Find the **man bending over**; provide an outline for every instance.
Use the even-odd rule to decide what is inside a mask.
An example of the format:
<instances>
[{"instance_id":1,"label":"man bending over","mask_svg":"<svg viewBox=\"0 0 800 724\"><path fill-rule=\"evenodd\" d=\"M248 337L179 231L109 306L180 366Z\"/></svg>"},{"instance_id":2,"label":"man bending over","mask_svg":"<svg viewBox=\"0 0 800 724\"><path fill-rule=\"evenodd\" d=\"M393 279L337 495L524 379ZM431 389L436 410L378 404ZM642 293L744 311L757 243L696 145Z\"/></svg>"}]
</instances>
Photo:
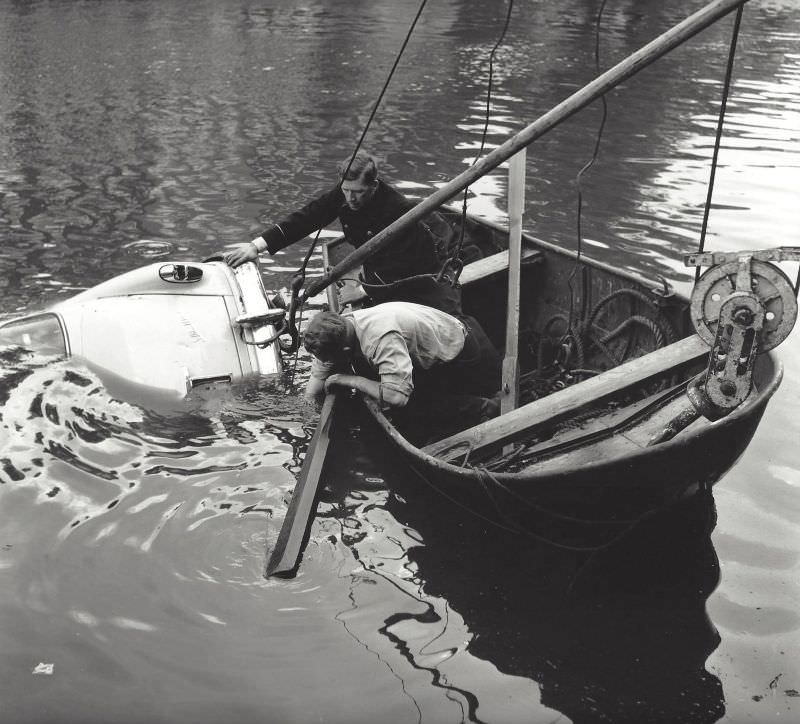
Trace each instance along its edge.
<instances>
[{"instance_id":1,"label":"man bending over","mask_svg":"<svg viewBox=\"0 0 800 724\"><path fill-rule=\"evenodd\" d=\"M412 443L422 444L432 436L443 437L496 416L500 407L493 397L500 387L501 359L478 323L469 317L458 319L435 308L407 302L390 302L340 315L332 312L319 312L309 323L304 335L304 345L313 356L311 375L306 390L306 398L319 404L327 391L337 388L354 389L374 400L390 413L396 426Z\"/></svg>"}]
</instances>

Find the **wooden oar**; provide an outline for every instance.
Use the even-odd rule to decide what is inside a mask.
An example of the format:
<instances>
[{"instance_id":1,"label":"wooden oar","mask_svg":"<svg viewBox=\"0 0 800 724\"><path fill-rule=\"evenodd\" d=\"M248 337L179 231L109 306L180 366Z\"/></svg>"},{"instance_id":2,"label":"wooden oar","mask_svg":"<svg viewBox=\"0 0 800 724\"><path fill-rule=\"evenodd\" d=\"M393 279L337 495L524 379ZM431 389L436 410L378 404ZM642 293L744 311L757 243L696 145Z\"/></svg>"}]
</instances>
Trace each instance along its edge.
<instances>
[{"instance_id":1,"label":"wooden oar","mask_svg":"<svg viewBox=\"0 0 800 724\"><path fill-rule=\"evenodd\" d=\"M306 454L294 491L275 546L268 559L265 569L265 577L290 573L296 569L316 506L317 493L327 452L336 394L328 393L325 398L320 415L319 421Z\"/></svg>"}]
</instances>

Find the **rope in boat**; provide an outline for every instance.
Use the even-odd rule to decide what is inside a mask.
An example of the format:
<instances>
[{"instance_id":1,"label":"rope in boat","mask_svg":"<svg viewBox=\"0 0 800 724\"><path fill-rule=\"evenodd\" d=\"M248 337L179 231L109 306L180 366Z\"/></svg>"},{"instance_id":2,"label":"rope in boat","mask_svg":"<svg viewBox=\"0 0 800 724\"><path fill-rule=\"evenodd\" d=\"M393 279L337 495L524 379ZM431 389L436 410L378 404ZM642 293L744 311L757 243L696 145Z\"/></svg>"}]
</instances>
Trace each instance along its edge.
<instances>
[{"instance_id":1,"label":"rope in boat","mask_svg":"<svg viewBox=\"0 0 800 724\"><path fill-rule=\"evenodd\" d=\"M737 10L734 24L723 86L723 91L717 125L707 193L702 222L698 253L702 253L704 249L708 221L712 199L716 171L725 115L731 82L737 42L744 7L740 5ZM695 274L695 284L699 280L701 269L698 265ZM800 275L798 279L800 284Z\"/></svg>"},{"instance_id":2,"label":"rope in boat","mask_svg":"<svg viewBox=\"0 0 800 724\"><path fill-rule=\"evenodd\" d=\"M450 495L436 485L413 464L408 464L418 477L437 493L441 495L450 502L472 516L494 527L509 533L520 534L539 542L556 548L578 552L592 552L604 548L606 544L599 546L573 546L556 542L545 537L534 533L530 530L507 521L498 508L498 514L507 522L503 523L487 516ZM482 483L483 490L488 490Z\"/></svg>"},{"instance_id":3,"label":"rope in boat","mask_svg":"<svg viewBox=\"0 0 800 724\"><path fill-rule=\"evenodd\" d=\"M492 471L503 469L507 471L513 464L518 470L587 445L597 444L627 430L636 425L638 421L655 413L685 392L685 382L676 382L669 387L657 393L655 397L631 414L618 421L602 428L562 440L553 442L551 437L549 442L543 441L530 445L520 444L509 453L483 462L483 466ZM597 488L609 487L607 483L598 483Z\"/></svg>"},{"instance_id":4,"label":"rope in boat","mask_svg":"<svg viewBox=\"0 0 800 724\"><path fill-rule=\"evenodd\" d=\"M601 96L602 106L602 113L592 157L580 170L576 177L577 191L577 240L575 264L568 278L568 284L570 291L570 303L566 329L561 338L560 345L564 347L569 344L575 344L579 338L589 330L598 310L596 305L591 321L587 321L582 330L575 330L575 291L573 282L581 261L583 236L582 231L582 211L583 205L582 178L595 162L598 156L600 144L607 117L607 104L605 96ZM743 10L743 6L738 6L729 51L723 87L723 92L718 120L706 201L704 211L698 253L702 253L704 248L720 145L735 56L737 42ZM595 28L595 48L594 55L596 71L600 72L600 54L599 50L602 16L607 0L603 0L596 17ZM659 320L670 326L664 331L667 340L675 340L675 335L670 323L662 314ZM613 362L614 358L598 340L592 340ZM587 298L585 287L581 297L585 306ZM652 327L653 335L658 338L657 329L652 324L646 325ZM800 288L800 272L799 270L795 292ZM701 269L697 266L695 281L700 277ZM615 336L619 328L606 337ZM584 362L580 358L579 365ZM585 276L583 280L585 286L586 281Z\"/></svg>"},{"instance_id":5,"label":"rope in boat","mask_svg":"<svg viewBox=\"0 0 800 724\"><path fill-rule=\"evenodd\" d=\"M478 476L478 482L493 504L501 520L494 519L455 498L438 486L413 463L408 463L411 469L428 487L465 512L491 526L512 534L519 534L543 544L559 549L582 553L590 553L602 550L614 544L648 516L667 506L662 506L648 510L635 519L614 521L593 521L559 514L534 504L530 501L526 501L529 506L543 513L552 515L558 519L577 523L608 524L624 525L624 529L610 540L598 545L572 545L558 542L509 521L499 508L496 501L491 495L486 482L486 477L491 482L497 482L496 478L484 468L474 468Z\"/></svg>"},{"instance_id":6,"label":"rope in boat","mask_svg":"<svg viewBox=\"0 0 800 724\"><path fill-rule=\"evenodd\" d=\"M571 383L576 376L591 376L599 374L607 365L602 364L603 358L615 367L630 358L633 345L638 333L643 331L653 343L653 348L657 349L677 341L679 337L672 322L654 299L644 292L635 288L620 288L609 293L595 303L584 322L570 330L568 317L562 313L556 313L547 320L538 339L529 342L529 348L536 360L536 368L524 377L525 391L536 398ZM598 321L606 307L616 300L628 298L631 303L629 311L622 315L623 321L609 331L605 331ZM622 345L612 349L611 344L623 336ZM564 327L562 331L552 331L558 323ZM547 362L546 351L553 358ZM602 359L597 359L597 351Z\"/></svg>"}]
</instances>

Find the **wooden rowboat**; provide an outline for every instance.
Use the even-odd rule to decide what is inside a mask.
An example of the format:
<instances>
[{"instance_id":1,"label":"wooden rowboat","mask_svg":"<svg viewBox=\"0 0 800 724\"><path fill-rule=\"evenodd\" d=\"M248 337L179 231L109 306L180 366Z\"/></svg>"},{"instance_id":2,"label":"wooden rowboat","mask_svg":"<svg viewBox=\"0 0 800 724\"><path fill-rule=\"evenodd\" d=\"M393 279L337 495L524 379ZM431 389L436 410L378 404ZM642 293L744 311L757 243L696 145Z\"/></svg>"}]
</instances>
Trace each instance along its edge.
<instances>
[{"instance_id":1,"label":"wooden rowboat","mask_svg":"<svg viewBox=\"0 0 800 724\"><path fill-rule=\"evenodd\" d=\"M707 267L690 299L672 290L665 280L610 267L522 233L525 151L530 144L614 87L732 11L740 12L745 0L714 0L583 87L487 154L355 250L338 241L327 243L326 273L305 288L305 299L327 288L330 305L336 309L337 295L330 290L410 226L438 213L447 217L456 245L455 269L464 264L460 275L465 313L477 319L504 355L500 417L421 446L410 443L371 399L357 402L363 416L401 452L408 466L459 507L523 527L528 513L537 507L571 520L622 519L664 505L700 487L714 485L744 452L783 373L771 350L789 333L797 316L797 288L773 262L800 260L800 249L687 255L687 266ZM509 162L508 230L448 209L443 205L504 162ZM450 264L452 244L444 243L443 261Z\"/></svg>"},{"instance_id":2,"label":"wooden rowboat","mask_svg":"<svg viewBox=\"0 0 800 724\"><path fill-rule=\"evenodd\" d=\"M523 525L533 505L585 519L624 519L664 505L698 489L716 483L744 452L782 378L782 365L771 351L756 357L750 394L733 412L714 422L700 416L671 438L664 432L687 405L686 385L708 366L710 346L695 333L691 320L691 301L657 279L652 279L584 258L578 262L571 253L523 233L521 247L518 364L519 404L495 419L420 447L411 444L373 400L356 398L345 413L380 432L400 452L407 465L460 508L492 515L505 524ZM481 256L465 266L461 276L464 311L478 320L501 351L506 343L506 300L508 293L508 231L487 222L468 217L466 233L472 256ZM329 242L327 250L332 265L348 251L342 241ZM442 210L453 227L463 222L455 211ZM420 484L417 475L409 475L411 489ZM576 294L567 280L577 274Z\"/></svg>"}]
</instances>

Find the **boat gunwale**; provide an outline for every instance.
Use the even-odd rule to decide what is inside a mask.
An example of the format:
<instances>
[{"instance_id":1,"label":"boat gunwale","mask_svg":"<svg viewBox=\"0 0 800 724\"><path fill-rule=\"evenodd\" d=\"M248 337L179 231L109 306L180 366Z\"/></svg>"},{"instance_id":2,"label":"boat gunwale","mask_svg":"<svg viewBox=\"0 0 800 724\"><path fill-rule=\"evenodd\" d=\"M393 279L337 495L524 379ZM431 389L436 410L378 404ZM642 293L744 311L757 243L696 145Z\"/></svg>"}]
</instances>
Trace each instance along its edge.
<instances>
[{"instance_id":1,"label":"boat gunwale","mask_svg":"<svg viewBox=\"0 0 800 724\"><path fill-rule=\"evenodd\" d=\"M524 242L540 249L546 254L551 252L570 259L577 263L592 267L604 273L608 273L639 285L660 297L673 299L689 304L691 299L684 293L678 290L662 274L652 278L631 270L617 268L612 265L581 253L560 246L523 231L522 236ZM466 216L468 220L479 225L487 226L492 230L506 235L510 232L508 226L468 212ZM439 209L462 216L462 211L446 204Z\"/></svg>"},{"instance_id":2,"label":"boat gunwale","mask_svg":"<svg viewBox=\"0 0 800 724\"><path fill-rule=\"evenodd\" d=\"M765 356L772 368L766 385L727 416L713 423L709 422L695 430L688 430L669 440L652 447L647 447L581 465L581 473L596 472L618 465L622 462L634 462L651 455L657 450L661 453L679 449L708 433L708 425L714 424L714 431L724 430L740 423L755 414L762 414L766 405L780 385L784 374L784 367L775 351L768 351ZM454 465L424 452L412 444L397 430L380 409L377 403L365 397L358 396L368 412L394 443L421 463L467 482L474 482L485 474L477 468ZM562 471L536 471L535 464L532 468L518 472L492 471L491 476L502 483L530 483L567 476L575 472L575 468L570 467Z\"/></svg>"}]
</instances>

